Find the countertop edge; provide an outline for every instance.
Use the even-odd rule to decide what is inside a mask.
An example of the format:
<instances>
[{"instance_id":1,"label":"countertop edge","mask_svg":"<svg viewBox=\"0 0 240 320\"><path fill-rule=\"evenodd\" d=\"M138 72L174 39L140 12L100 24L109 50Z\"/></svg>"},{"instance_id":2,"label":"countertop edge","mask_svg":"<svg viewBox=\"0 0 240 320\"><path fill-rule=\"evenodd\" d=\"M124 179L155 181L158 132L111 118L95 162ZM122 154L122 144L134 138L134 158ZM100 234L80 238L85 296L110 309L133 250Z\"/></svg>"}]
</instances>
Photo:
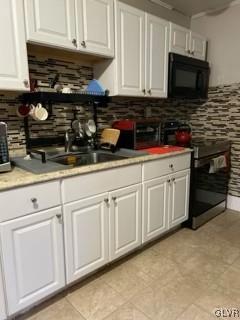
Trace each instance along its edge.
<instances>
[{"instance_id":1,"label":"countertop edge","mask_svg":"<svg viewBox=\"0 0 240 320\"><path fill-rule=\"evenodd\" d=\"M75 168L57 171L44 174L34 174L19 168L15 167L12 171L8 173L4 173L0 174L0 192L1 192L17 188L24 187L40 183L52 181L90 173L122 167L129 165L140 164L146 162L180 155L190 153L193 151L187 148L184 150L171 152L163 154L145 155L134 157L108 162Z\"/></svg>"}]
</instances>

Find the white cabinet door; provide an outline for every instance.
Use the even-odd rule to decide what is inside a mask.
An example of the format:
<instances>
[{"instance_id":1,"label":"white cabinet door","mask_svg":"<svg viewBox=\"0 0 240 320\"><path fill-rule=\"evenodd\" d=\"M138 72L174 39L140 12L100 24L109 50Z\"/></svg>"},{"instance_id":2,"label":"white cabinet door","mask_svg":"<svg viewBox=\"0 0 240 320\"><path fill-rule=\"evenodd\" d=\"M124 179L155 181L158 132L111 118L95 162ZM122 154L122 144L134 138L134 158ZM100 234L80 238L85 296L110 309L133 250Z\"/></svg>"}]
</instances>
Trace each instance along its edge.
<instances>
[{"instance_id":1,"label":"white cabinet door","mask_svg":"<svg viewBox=\"0 0 240 320\"><path fill-rule=\"evenodd\" d=\"M78 45L79 49L85 52L106 56L113 57L114 55L114 7L113 0L76 0L76 4L77 12L76 16L77 20L77 35Z\"/></svg>"},{"instance_id":2,"label":"white cabinet door","mask_svg":"<svg viewBox=\"0 0 240 320\"><path fill-rule=\"evenodd\" d=\"M146 91L145 84L145 13L135 8L119 2L117 4L117 57L118 79L118 94L130 96L145 96Z\"/></svg>"},{"instance_id":3,"label":"white cabinet door","mask_svg":"<svg viewBox=\"0 0 240 320\"><path fill-rule=\"evenodd\" d=\"M109 244L109 238L108 193L105 194L75 202L64 206L65 238L66 265L67 277L67 283L70 283L97 269L105 264L109 261L109 252L108 248Z\"/></svg>"},{"instance_id":4,"label":"white cabinet door","mask_svg":"<svg viewBox=\"0 0 240 320\"><path fill-rule=\"evenodd\" d=\"M146 23L147 32L146 51L146 81L147 95L154 97L167 97L168 79L168 64L169 42L169 22L166 21L154 16L147 14Z\"/></svg>"},{"instance_id":5,"label":"white cabinet door","mask_svg":"<svg viewBox=\"0 0 240 320\"><path fill-rule=\"evenodd\" d=\"M61 207L52 209L6 222L0 225L2 248L3 266L6 288L6 292L9 316L31 305L65 286L64 264L63 243L62 220Z\"/></svg>"},{"instance_id":6,"label":"white cabinet door","mask_svg":"<svg viewBox=\"0 0 240 320\"><path fill-rule=\"evenodd\" d=\"M176 226L180 224L188 219L189 207L189 198L190 176L190 170L186 170L184 171L178 172L172 175L171 176L171 191L169 217L169 227L171 228Z\"/></svg>"},{"instance_id":7,"label":"white cabinet door","mask_svg":"<svg viewBox=\"0 0 240 320\"><path fill-rule=\"evenodd\" d=\"M191 53L193 57L199 59L204 60L206 59L206 55L207 41L204 37L196 33L192 32L191 33Z\"/></svg>"},{"instance_id":8,"label":"white cabinet door","mask_svg":"<svg viewBox=\"0 0 240 320\"><path fill-rule=\"evenodd\" d=\"M169 203L170 187L169 178L165 177L148 181L143 184L143 242L146 242L160 235L168 230L168 219Z\"/></svg>"},{"instance_id":9,"label":"white cabinet door","mask_svg":"<svg viewBox=\"0 0 240 320\"><path fill-rule=\"evenodd\" d=\"M47 45L72 49L76 49L76 25L75 8L75 4L74 0L24 0L25 8L25 18L26 24L27 40L31 42L40 43Z\"/></svg>"},{"instance_id":10,"label":"white cabinet door","mask_svg":"<svg viewBox=\"0 0 240 320\"><path fill-rule=\"evenodd\" d=\"M1 257L0 259L0 320L5 320L6 318L5 300L4 296L3 281L3 276L1 266Z\"/></svg>"},{"instance_id":11,"label":"white cabinet door","mask_svg":"<svg viewBox=\"0 0 240 320\"><path fill-rule=\"evenodd\" d=\"M171 23L170 26L170 52L172 52L183 55L189 55L190 51L190 30L187 29L178 25Z\"/></svg>"},{"instance_id":12,"label":"white cabinet door","mask_svg":"<svg viewBox=\"0 0 240 320\"><path fill-rule=\"evenodd\" d=\"M110 213L110 260L114 260L140 246L141 244L141 185L137 185L125 188L110 193L111 204L110 207L111 208Z\"/></svg>"},{"instance_id":13,"label":"white cabinet door","mask_svg":"<svg viewBox=\"0 0 240 320\"><path fill-rule=\"evenodd\" d=\"M24 14L21 1L11 0L0 0L0 41L1 45L0 54L0 90L29 90L29 82L28 65L26 43L24 25Z\"/></svg>"}]
</instances>

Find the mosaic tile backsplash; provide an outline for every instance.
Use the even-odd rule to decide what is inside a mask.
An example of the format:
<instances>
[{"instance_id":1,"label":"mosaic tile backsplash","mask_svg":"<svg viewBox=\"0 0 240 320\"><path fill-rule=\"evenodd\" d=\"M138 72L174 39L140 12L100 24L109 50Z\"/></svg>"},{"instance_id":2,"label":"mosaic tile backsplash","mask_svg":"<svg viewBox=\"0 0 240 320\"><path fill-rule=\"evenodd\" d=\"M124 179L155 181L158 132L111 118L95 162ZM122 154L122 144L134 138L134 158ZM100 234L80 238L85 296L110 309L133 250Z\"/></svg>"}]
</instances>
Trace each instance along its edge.
<instances>
[{"instance_id":1,"label":"mosaic tile backsplash","mask_svg":"<svg viewBox=\"0 0 240 320\"><path fill-rule=\"evenodd\" d=\"M219 139L228 139L232 142L231 175L229 193L234 196L240 196L240 170L239 166L240 160L240 83L231 85L214 88L210 88L209 93L209 98L207 102L182 100L178 101L174 100L119 98L114 98L107 107L98 109L99 130L110 125L114 119L121 118L125 118L144 117L144 111L146 106L152 106L152 115L160 118L163 120L172 119L187 120L192 127L193 137L203 137L214 140ZM78 62L73 62L51 59L29 55L29 66L31 79L48 80L53 79L57 72L60 74L60 82L64 85L70 84L76 88L84 89L93 77L93 69ZM54 106L53 115L47 121L39 123L34 120L30 121L31 129L31 135L34 137L63 135L66 130L71 126L74 110L81 119L92 118L92 111L91 106L85 105L68 105L60 104ZM16 109L20 102L17 94L4 93L0 94L0 121L4 121L8 123L9 138L9 143L11 154L25 152L25 138L23 122L16 114Z\"/></svg>"}]
</instances>

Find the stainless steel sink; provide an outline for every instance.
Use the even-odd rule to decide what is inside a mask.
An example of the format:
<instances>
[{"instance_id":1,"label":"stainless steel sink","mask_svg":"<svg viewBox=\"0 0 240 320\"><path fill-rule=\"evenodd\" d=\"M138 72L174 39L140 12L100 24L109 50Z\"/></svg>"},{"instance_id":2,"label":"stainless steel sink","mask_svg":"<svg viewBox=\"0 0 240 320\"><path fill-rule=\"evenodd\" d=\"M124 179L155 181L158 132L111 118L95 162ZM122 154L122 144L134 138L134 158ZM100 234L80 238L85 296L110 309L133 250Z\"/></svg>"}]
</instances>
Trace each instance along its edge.
<instances>
[{"instance_id":1,"label":"stainless steel sink","mask_svg":"<svg viewBox=\"0 0 240 320\"><path fill-rule=\"evenodd\" d=\"M57 157L50 160L51 161L60 164L68 166L70 165L73 166L80 166L94 164L112 161L126 159L126 157L117 155L115 154L99 152L92 152L88 153L82 153L76 154L78 153L69 154Z\"/></svg>"}]
</instances>

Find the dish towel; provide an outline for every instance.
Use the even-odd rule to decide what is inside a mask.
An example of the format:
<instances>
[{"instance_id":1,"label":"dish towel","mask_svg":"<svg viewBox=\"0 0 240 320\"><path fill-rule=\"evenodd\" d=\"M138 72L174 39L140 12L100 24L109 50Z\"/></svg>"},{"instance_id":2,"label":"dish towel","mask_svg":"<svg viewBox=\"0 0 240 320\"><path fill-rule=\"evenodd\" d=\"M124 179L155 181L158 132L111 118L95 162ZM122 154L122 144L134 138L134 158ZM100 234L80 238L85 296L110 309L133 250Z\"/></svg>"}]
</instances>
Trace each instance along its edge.
<instances>
[{"instance_id":1,"label":"dish towel","mask_svg":"<svg viewBox=\"0 0 240 320\"><path fill-rule=\"evenodd\" d=\"M227 167L227 163L226 156L224 155L217 157L211 160L210 165L209 173L212 174L218 172L220 169L225 168Z\"/></svg>"}]
</instances>

